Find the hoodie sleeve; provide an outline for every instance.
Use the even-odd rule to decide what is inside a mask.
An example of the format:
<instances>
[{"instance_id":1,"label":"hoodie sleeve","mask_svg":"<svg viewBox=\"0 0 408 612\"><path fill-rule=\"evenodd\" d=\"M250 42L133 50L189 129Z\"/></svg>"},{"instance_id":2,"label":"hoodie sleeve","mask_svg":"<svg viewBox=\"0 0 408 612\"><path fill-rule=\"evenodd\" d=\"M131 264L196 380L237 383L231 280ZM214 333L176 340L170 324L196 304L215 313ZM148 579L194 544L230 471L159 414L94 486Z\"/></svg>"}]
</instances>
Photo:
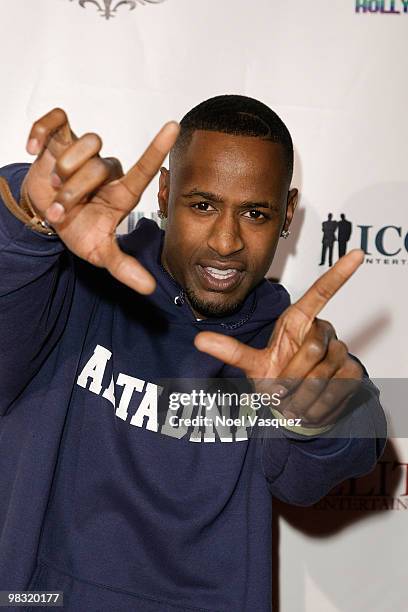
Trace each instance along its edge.
<instances>
[{"instance_id":1,"label":"hoodie sleeve","mask_svg":"<svg viewBox=\"0 0 408 612\"><path fill-rule=\"evenodd\" d=\"M72 300L74 282L72 256L57 236L50 236L33 231L10 213L4 202L0 200L0 334L1 340L0 363L0 417L11 409L13 402L37 372L63 332ZM14 198L19 200L22 181L29 168L29 164L13 164L0 169L0 175L6 179Z\"/></svg>"},{"instance_id":2,"label":"hoodie sleeve","mask_svg":"<svg viewBox=\"0 0 408 612\"><path fill-rule=\"evenodd\" d=\"M362 476L368 473L374 468L384 449L387 435L387 425L384 413L379 400L379 391L369 379L365 377L362 389L351 412L340 420L329 432L319 436L304 436L279 428L277 437L263 440L262 457L262 468L272 494L284 502L300 506L312 505L327 494L338 484L349 478Z\"/></svg>"}]
</instances>

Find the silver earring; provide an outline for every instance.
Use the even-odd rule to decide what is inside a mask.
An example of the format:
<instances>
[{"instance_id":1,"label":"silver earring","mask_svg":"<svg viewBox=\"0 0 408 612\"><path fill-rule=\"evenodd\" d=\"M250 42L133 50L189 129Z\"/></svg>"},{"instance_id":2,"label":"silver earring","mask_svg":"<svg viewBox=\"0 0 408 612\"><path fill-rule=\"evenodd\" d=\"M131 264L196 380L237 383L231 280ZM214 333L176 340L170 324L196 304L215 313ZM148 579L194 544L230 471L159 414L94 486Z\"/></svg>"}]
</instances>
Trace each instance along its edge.
<instances>
[{"instance_id":1,"label":"silver earring","mask_svg":"<svg viewBox=\"0 0 408 612\"><path fill-rule=\"evenodd\" d=\"M289 231L291 230L282 230L281 235L282 238L287 239L289 236L291 232Z\"/></svg>"},{"instance_id":2,"label":"silver earring","mask_svg":"<svg viewBox=\"0 0 408 612\"><path fill-rule=\"evenodd\" d=\"M160 210L157 211L157 216L161 219L163 219L167 218L165 214L166 213L164 213Z\"/></svg>"}]
</instances>

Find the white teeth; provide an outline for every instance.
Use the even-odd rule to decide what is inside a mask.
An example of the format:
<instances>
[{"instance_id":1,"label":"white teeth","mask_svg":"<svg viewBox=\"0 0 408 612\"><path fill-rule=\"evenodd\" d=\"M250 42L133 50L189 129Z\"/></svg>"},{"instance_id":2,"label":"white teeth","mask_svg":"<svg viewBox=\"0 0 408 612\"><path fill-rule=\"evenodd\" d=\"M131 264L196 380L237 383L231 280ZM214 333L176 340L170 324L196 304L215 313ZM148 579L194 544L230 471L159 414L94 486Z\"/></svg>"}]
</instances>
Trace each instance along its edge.
<instances>
[{"instance_id":1,"label":"white teeth","mask_svg":"<svg viewBox=\"0 0 408 612\"><path fill-rule=\"evenodd\" d=\"M221 279L225 280L235 275L237 271L236 269L232 269L222 270L216 268L210 267L205 267L205 270L211 274L214 278Z\"/></svg>"}]
</instances>

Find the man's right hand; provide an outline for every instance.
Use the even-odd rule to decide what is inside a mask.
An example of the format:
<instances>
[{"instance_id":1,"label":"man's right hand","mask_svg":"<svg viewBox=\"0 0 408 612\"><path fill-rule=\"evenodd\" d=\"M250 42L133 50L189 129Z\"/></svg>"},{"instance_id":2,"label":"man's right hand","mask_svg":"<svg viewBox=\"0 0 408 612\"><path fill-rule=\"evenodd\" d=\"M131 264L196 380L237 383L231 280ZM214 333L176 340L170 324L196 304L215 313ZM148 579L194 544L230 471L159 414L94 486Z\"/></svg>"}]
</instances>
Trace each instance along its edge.
<instances>
[{"instance_id":1,"label":"man's right hand","mask_svg":"<svg viewBox=\"0 0 408 612\"><path fill-rule=\"evenodd\" d=\"M144 190L158 171L178 136L179 128L175 121L165 124L136 164L124 176L119 161L113 158L100 158L99 153L103 143L98 135L90 133L78 138L72 132L65 112L60 109L55 109L33 124L27 144L27 152L37 156L26 177L24 187L34 208L42 218L46 218L69 249L78 256L99 267L104 267L117 279L140 293L149 294L155 289L155 281L151 274L134 258L121 251L116 241L116 228L138 203Z\"/></svg>"}]
</instances>

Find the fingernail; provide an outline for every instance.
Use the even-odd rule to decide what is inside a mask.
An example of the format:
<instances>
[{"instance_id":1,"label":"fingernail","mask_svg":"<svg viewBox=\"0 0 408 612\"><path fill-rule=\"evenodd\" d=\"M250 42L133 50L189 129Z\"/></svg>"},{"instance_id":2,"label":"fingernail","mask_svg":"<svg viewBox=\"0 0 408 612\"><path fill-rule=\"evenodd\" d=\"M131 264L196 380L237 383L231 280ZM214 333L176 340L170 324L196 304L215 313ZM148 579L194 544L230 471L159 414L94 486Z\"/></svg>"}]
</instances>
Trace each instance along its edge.
<instances>
[{"instance_id":1,"label":"fingernail","mask_svg":"<svg viewBox=\"0 0 408 612\"><path fill-rule=\"evenodd\" d=\"M50 223L54 223L60 221L65 212L65 209L63 205L57 202L55 202L48 208L46 212L46 216L48 220Z\"/></svg>"},{"instance_id":2,"label":"fingernail","mask_svg":"<svg viewBox=\"0 0 408 612\"><path fill-rule=\"evenodd\" d=\"M275 384L270 388L271 395L276 394L281 399L285 397L288 393L288 389L287 389L281 385Z\"/></svg>"},{"instance_id":3,"label":"fingernail","mask_svg":"<svg viewBox=\"0 0 408 612\"><path fill-rule=\"evenodd\" d=\"M280 398L284 398L288 393L288 389L287 389L283 387L279 387L277 391L277 395L278 394Z\"/></svg>"},{"instance_id":4,"label":"fingernail","mask_svg":"<svg viewBox=\"0 0 408 612\"><path fill-rule=\"evenodd\" d=\"M26 148L28 153L32 155L36 155L39 151L39 143L37 139L33 138L28 140L27 146Z\"/></svg>"},{"instance_id":5,"label":"fingernail","mask_svg":"<svg viewBox=\"0 0 408 612\"><path fill-rule=\"evenodd\" d=\"M52 172L50 178L51 184L54 188L58 188L61 186L62 182L59 176L54 172Z\"/></svg>"}]
</instances>

